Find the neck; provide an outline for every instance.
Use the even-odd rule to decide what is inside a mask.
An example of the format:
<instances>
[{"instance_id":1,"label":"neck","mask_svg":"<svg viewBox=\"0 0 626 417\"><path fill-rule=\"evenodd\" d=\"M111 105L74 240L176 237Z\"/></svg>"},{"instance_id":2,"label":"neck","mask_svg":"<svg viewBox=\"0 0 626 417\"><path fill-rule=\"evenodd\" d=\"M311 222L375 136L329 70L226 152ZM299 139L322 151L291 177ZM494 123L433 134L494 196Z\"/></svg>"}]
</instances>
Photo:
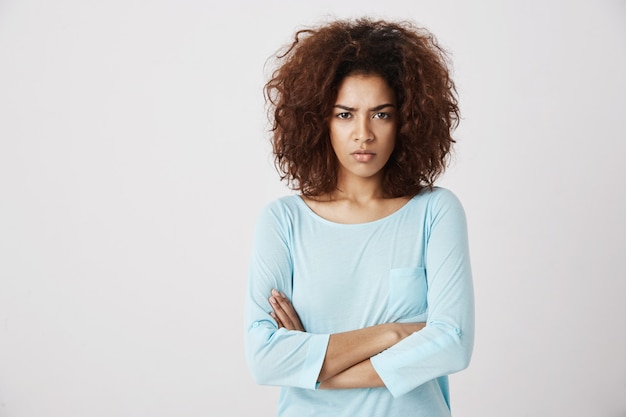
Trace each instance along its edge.
<instances>
[{"instance_id":1,"label":"neck","mask_svg":"<svg viewBox=\"0 0 626 417\"><path fill-rule=\"evenodd\" d=\"M337 189L330 196L332 200L349 200L362 202L372 200L376 200L385 198L385 195L382 184L382 174L372 177L366 178L342 175L339 176L337 183Z\"/></svg>"}]
</instances>

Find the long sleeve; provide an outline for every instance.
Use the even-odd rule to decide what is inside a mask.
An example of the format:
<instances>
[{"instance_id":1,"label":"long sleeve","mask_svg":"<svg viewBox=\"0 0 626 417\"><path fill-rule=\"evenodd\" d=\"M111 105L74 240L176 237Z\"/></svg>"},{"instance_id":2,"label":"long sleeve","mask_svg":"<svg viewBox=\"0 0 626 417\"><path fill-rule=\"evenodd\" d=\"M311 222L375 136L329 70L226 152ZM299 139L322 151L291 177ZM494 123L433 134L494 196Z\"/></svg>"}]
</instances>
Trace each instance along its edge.
<instances>
[{"instance_id":1,"label":"long sleeve","mask_svg":"<svg viewBox=\"0 0 626 417\"><path fill-rule=\"evenodd\" d=\"M427 294L428 314L426 327L372 358L372 364L392 395L398 397L430 380L462 370L468 366L473 347L474 331L474 303L465 214L460 203L452 193L443 190L430 201L431 206L426 217L424 226L426 234L425 265L428 290Z\"/></svg>"},{"instance_id":2,"label":"long sleeve","mask_svg":"<svg viewBox=\"0 0 626 417\"><path fill-rule=\"evenodd\" d=\"M318 377L324 358L329 338L329 334L316 334L278 329L276 323L268 313L272 310L268 300L272 289L277 288L291 298L293 269L291 246L292 222L287 211L283 209L279 203L274 203L266 208L261 214L256 225L250 262L245 307L245 350L247 363L256 382L260 384L296 387L310 389L315 389Z\"/></svg>"}]
</instances>

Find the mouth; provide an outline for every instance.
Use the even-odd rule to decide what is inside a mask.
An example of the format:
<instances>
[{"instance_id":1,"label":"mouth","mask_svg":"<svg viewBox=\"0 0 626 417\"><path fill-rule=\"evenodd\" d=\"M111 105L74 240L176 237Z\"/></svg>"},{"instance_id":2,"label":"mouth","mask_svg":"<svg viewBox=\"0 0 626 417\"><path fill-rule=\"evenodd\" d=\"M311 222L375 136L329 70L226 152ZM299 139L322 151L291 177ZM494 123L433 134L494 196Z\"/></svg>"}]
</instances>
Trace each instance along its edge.
<instances>
[{"instance_id":1,"label":"mouth","mask_svg":"<svg viewBox=\"0 0 626 417\"><path fill-rule=\"evenodd\" d=\"M356 161L359 162L367 162L371 160L375 155L375 153L368 151L362 150L358 150L351 153L351 154Z\"/></svg>"}]
</instances>

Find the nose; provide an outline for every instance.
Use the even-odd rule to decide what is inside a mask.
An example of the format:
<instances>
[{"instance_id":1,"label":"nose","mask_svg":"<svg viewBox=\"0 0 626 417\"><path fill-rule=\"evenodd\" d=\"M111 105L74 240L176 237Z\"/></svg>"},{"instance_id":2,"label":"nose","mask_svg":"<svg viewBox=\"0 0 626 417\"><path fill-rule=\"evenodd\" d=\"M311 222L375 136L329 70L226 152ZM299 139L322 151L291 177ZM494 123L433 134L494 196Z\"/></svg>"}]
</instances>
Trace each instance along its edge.
<instances>
[{"instance_id":1,"label":"nose","mask_svg":"<svg viewBox=\"0 0 626 417\"><path fill-rule=\"evenodd\" d=\"M370 124L369 118L363 118L357 122L355 129L354 136L354 140L357 142L361 141L362 142L366 142L373 141L374 137Z\"/></svg>"}]
</instances>

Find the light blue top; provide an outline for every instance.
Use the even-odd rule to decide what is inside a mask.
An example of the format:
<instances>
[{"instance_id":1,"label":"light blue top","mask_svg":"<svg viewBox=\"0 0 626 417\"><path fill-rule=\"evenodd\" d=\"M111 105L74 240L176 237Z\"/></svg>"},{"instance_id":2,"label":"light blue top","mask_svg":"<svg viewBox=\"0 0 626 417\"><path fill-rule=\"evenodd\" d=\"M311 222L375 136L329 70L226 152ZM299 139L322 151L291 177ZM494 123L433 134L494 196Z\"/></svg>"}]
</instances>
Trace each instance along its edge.
<instances>
[{"instance_id":1,"label":"light blue top","mask_svg":"<svg viewBox=\"0 0 626 417\"><path fill-rule=\"evenodd\" d=\"M469 362L473 346L474 316L473 294L465 215L460 202L449 190L436 187L431 191L425 190L391 215L372 222L357 224L339 224L324 219L313 212L299 196L287 196L272 202L262 212L256 226L245 305L245 323L246 357L253 376L259 384L282 386L277 416L287 417L450 416L449 396L447 375L465 368ZM427 322L426 327L372 358L372 364L387 388L332 390L316 390L316 383L324 358L330 334L390 322L421 322ZM268 299L273 288L283 291L296 308L306 332L279 329L269 314L271 308Z\"/></svg>"}]
</instances>

